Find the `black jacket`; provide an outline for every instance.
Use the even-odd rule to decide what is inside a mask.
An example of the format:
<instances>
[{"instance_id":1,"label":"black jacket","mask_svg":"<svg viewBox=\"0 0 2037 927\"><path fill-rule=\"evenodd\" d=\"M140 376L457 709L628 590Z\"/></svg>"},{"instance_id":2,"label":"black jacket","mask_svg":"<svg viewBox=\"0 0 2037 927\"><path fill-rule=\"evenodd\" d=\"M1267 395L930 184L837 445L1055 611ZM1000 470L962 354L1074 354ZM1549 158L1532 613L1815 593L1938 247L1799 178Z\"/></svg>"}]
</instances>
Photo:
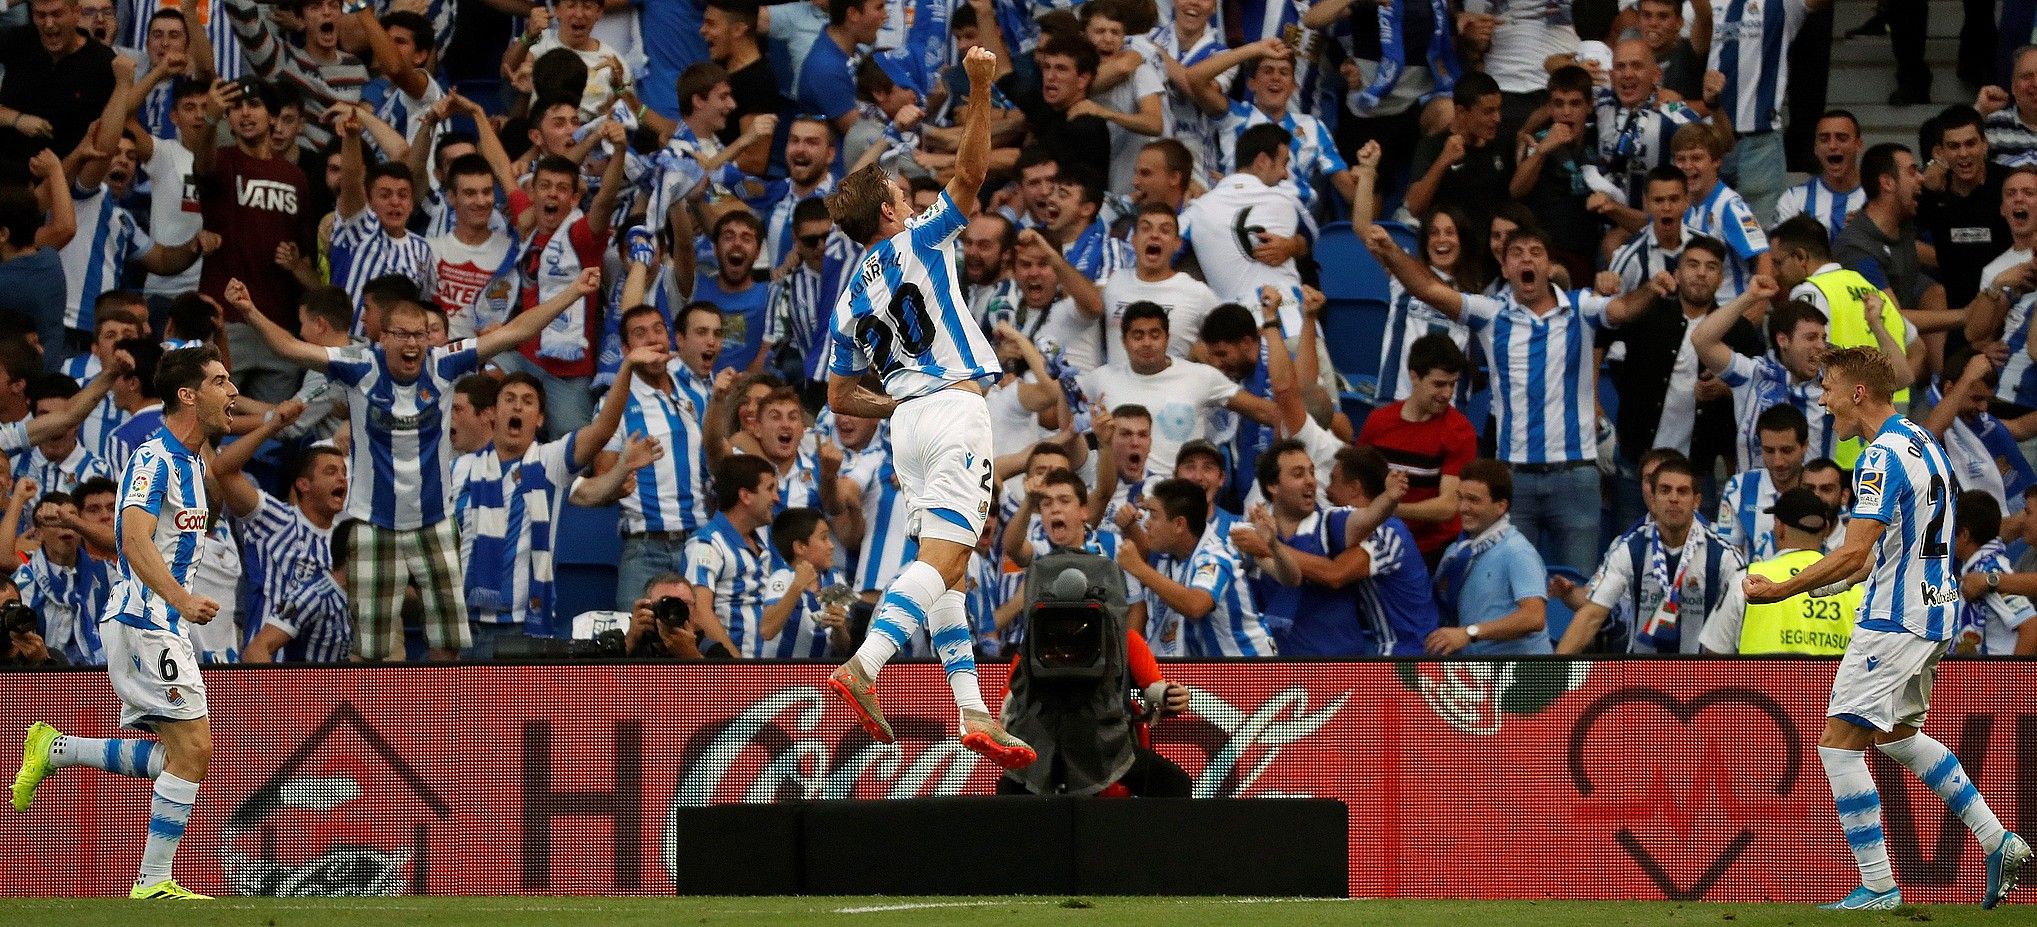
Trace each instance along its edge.
<instances>
[{"instance_id":1,"label":"black jacket","mask_svg":"<svg viewBox=\"0 0 2037 927\"><path fill-rule=\"evenodd\" d=\"M1684 317L1678 300L1670 298L1657 300L1636 317L1617 328L1603 331L1598 340L1600 348L1624 342L1627 346L1624 362L1610 366L1609 377L1619 399L1615 425L1621 457L1633 463L1652 448L1686 325L1694 324ZM1737 433L1732 399L1724 398L1698 404L1690 457L1695 461L1705 461L1721 451L1730 453ZM1737 352L1754 357L1762 352L1762 338L1757 328L1743 318L1736 321L1723 341Z\"/></svg>"}]
</instances>

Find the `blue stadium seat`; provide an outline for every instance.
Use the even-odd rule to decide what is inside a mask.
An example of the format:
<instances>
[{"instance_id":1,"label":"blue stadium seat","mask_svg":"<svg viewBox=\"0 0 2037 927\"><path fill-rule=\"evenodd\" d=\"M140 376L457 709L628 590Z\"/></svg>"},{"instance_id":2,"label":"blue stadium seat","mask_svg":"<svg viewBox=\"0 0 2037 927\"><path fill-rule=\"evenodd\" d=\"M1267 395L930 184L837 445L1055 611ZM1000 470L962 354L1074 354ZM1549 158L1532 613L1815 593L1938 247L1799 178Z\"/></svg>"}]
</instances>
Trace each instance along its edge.
<instances>
[{"instance_id":1,"label":"blue stadium seat","mask_svg":"<svg viewBox=\"0 0 2037 927\"><path fill-rule=\"evenodd\" d=\"M1330 300L1372 299L1384 303L1388 290L1386 273L1367 250L1348 222L1339 221L1323 226L1319 231L1313 253L1321 272L1321 289Z\"/></svg>"},{"instance_id":2,"label":"blue stadium seat","mask_svg":"<svg viewBox=\"0 0 2037 927\"><path fill-rule=\"evenodd\" d=\"M1386 319L1386 304L1383 299L1345 298L1331 297L1324 308L1322 316L1323 338L1333 366L1351 385L1354 394L1346 396L1374 406L1380 350Z\"/></svg>"},{"instance_id":3,"label":"blue stadium seat","mask_svg":"<svg viewBox=\"0 0 2037 927\"><path fill-rule=\"evenodd\" d=\"M587 508L569 504L565 506L560 521L555 549L555 563L560 564L608 566L611 571L611 588L613 570L622 557L618 526L620 511L618 506L613 505L596 508Z\"/></svg>"},{"instance_id":4,"label":"blue stadium seat","mask_svg":"<svg viewBox=\"0 0 2037 927\"><path fill-rule=\"evenodd\" d=\"M1547 599L1546 621L1547 625L1546 629L1552 645L1559 643L1573 616L1573 611L1568 605L1552 596ZM1575 568L1562 565L1548 565L1547 574L1551 579L1561 576L1580 586L1585 586L1590 579Z\"/></svg>"},{"instance_id":5,"label":"blue stadium seat","mask_svg":"<svg viewBox=\"0 0 2037 927\"><path fill-rule=\"evenodd\" d=\"M1396 243L1400 245L1403 250L1411 254L1422 254L1418 230L1410 227L1402 223L1389 221L1378 223L1386 228Z\"/></svg>"}]
</instances>

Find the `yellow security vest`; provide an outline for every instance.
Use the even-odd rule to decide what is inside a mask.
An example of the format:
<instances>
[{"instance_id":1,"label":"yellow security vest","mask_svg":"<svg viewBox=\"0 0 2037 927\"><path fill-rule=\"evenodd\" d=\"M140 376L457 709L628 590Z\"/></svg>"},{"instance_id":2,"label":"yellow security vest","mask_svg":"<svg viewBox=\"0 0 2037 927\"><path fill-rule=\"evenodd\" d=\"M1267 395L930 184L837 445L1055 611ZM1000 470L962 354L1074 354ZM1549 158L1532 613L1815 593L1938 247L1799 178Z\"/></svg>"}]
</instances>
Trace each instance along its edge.
<instances>
[{"instance_id":1,"label":"yellow security vest","mask_svg":"<svg viewBox=\"0 0 2037 927\"><path fill-rule=\"evenodd\" d=\"M1773 604L1747 605L1741 628L1740 654L1777 654L1836 655L1844 653L1864 596L1863 587L1856 585L1835 596L1815 599L1806 592ZM1749 565L1748 572L1779 582L1795 575L1824 556L1817 550L1789 550L1776 557Z\"/></svg>"},{"instance_id":2,"label":"yellow security vest","mask_svg":"<svg viewBox=\"0 0 2037 927\"><path fill-rule=\"evenodd\" d=\"M1864 295L1875 290L1873 284L1854 270L1842 268L1809 277L1807 281L1821 292L1829 309L1828 340L1834 347L1877 346L1877 341L1867 327L1864 317ZM1897 302L1891 293L1883 291L1883 320L1889 331L1900 340L1905 325ZM1834 458L1840 466L1850 471L1865 446L1858 438L1850 438L1835 445ZM1910 391L1904 388L1895 394L1893 401L1898 408L1906 407Z\"/></svg>"}]
</instances>

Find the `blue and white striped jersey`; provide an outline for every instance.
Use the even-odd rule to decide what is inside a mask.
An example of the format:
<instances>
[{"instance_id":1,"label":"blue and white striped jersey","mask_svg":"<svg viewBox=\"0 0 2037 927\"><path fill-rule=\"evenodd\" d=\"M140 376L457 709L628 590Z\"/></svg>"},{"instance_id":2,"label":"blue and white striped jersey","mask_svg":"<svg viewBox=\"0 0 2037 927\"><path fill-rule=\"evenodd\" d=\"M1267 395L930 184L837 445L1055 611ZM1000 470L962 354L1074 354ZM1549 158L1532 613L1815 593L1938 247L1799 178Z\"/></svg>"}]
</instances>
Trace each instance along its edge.
<instances>
[{"instance_id":1,"label":"blue and white striped jersey","mask_svg":"<svg viewBox=\"0 0 2037 927\"><path fill-rule=\"evenodd\" d=\"M243 48L234 33L231 21L223 7L221 0L204 0L198 6L197 16L205 31L213 52L215 74L223 78L232 79L243 75ZM145 49L147 45L149 21L158 9L179 9L178 0L120 0L119 21L125 24L123 44L129 48ZM138 68L137 76L146 73L147 66Z\"/></svg>"},{"instance_id":2,"label":"blue and white striped jersey","mask_svg":"<svg viewBox=\"0 0 2037 927\"><path fill-rule=\"evenodd\" d=\"M389 375L382 347L364 344L327 348L329 378L348 389L348 409L352 437L349 470L353 480L345 516L391 530L409 530L437 524L446 517L452 501L447 477L453 455L447 423L455 380L479 367L474 341L460 341L427 352L419 377L402 384Z\"/></svg>"},{"instance_id":3,"label":"blue and white striped jersey","mask_svg":"<svg viewBox=\"0 0 2037 927\"><path fill-rule=\"evenodd\" d=\"M1647 171L1669 162L1672 136L1683 125L1699 121L1698 114L1680 102L1657 104L1650 98L1631 108L1623 106L1610 88L1598 88L1595 93L1593 127L1586 136L1587 149L1595 152L1593 160L1606 179L1625 192L1627 205L1642 208Z\"/></svg>"},{"instance_id":4,"label":"blue and white striped jersey","mask_svg":"<svg viewBox=\"0 0 2037 927\"><path fill-rule=\"evenodd\" d=\"M688 542L685 553L686 577L690 583L713 590L714 610L737 650L736 657L753 658L763 656L763 642L757 639L769 578L782 564L770 543L768 526L757 529L754 546L736 530L724 512L719 514Z\"/></svg>"},{"instance_id":5,"label":"blue and white striped jersey","mask_svg":"<svg viewBox=\"0 0 2037 927\"><path fill-rule=\"evenodd\" d=\"M1670 248L1659 242L1653 222L1614 252L1608 268L1621 278L1623 291L1631 291L1647 284L1656 273L1665 272L1673 273L1682 251L1691 236L1690 230L1679 225L1679 240Z\"/></svg>"},{"instance_id":6,"label":"blue and white striped jersey","mask_svg":"<svg viewBox=\"0 0 2037 927\"><path fill-rule=\"evenodd\" d=\"M846 581L839 570L829 569L821 572L813 585L800 595L800 602L777 636L761 644L758 656L775 659L822 659L829 655L829 630L818 620L825 610L817 593L822 590ZM781 561L778 568L767 578L762 604L767 608L780 602L790 587L796 572Z\"/></svg>"},{"instance_id":7,"label":"blue and white striped jersey","mask_svg":"<svg viewBox=\"0 0 2037 927\"><path fill-rule=\"evenodd\" d=\"M87 451L81 441L62 461L49 461L39 447L29 449L28 453L16 456L12 474L17 479L26 477L34 480L38 487L38 497L53 491L72 492L80 482L96 477L111 477L115 474L102 460Z\"/></svg>"},{"instance_id":8,"label":"blue and white striped jersey","mask_svg":"<svg viewBox=\"0 0 2037 927\"><path fill-rule=\"evenodd\" d=\"M1311 207L1317 199L1316 183L1349 167L1339 154L1334 140L1325 124L1314 116L1284 110L1277 121L1249 101L1234 101L1221 121L1218 136L1220 154L1219 171L1226 176L1235 171L1235 145L1246 130L1261 124L1277 124L1291 135L1288 172L1303 207Z\"/></svg>"},{"instance_id":9,"label":"blue and white striped jersey","mask_svg":"<svg viewBox=\"0 0 2037 927\"><path fill-rule=\"evenodd\" d=\"M819 270L800 263L781 279L770 284L765 342L784 344L796 352L801 359L804 377L811 382L819 380L828 353L826 305L822 297L822 276Z\"/></svg>"},{"instance_id":10,"label":"blue and white striped jersey","mask_svg":"<svg viewBox=\"0 0 2037 927\"><path fill-rule=\"evenodd\" d=\"M1774 505L1777 494L1774 483L1766 469L1758 467L1732 475L1721 490L1718 516L1714 523L1717 533L1739 551L1747 562L1757 562L1773 558L1779 551L1775 540L1774 516L1765 511Z\"/></svg>"},{"instance_id":11,"label":"blue and white striped jersey","mask_svg":"<svg viewBox=\"0 0 2037 927\"><path fill-rule=\"evenodd\" d=\"M1809 427L1806 456L1810 459L1834 457L1837 441L1830 414L1820 405L1823 385L1816 379L1796 383L1786 367L1770 356L1752 357L1736 354L1719 377L1733 392L1739 439L1736 443L1738 469L1743 472L1762 469L1762 461L1756 421L1761 413L1774 405L1786 402L1805 414Z\"/></svg>"},{"instance_id":12,"label":"blue and white striped jersey","mask_svg":"<svg viewBox=\"0 0 2037 927\"><path fill-rule=\"evenodd\" d=\"M129 420L129 414L118 404L110 390L86 416L79 426L79 444L108 465L109 475L117 474L119 467L108 452L108 445L111 435ZM87 353L72 358L63 365L62 372L76 380L82 389L101 373L101 362L96 355Z\"/></svg>"},{"instance_id":13,"label":"blue and white striped jersey","mask_svg":"<svg viewBox=\"0 0 2037 927\"><path fill-rule=\"evenodd\" d=\"M1002 370L980 327L968 312L960 290L955 240L969 221L961 209L944 190L936 204L908 222L906 231L872 245L861 258L836 303L831 320L833 351L829 365L830 373L855 377L875 367L891 399L903 400L923 396L960 382L996 379Z\"/></svg>"},{"instance_id":14,"label":"blue and white striped jersey","mask_svg":"<svg viewBox=\"0 0 2037 927\"><path fill-rule=\"evenodd\" d=\"M1463 295L1461 318L1478 338L1492 364L1492 387L1497 422L1498 458L1513 464L1543 464L1593 460L1597 458L1597 427L1591 416L1596 396L1596 370L1593 363L1594 329L1607 326L1604 313L1611 300L1582 290L1556 291L1557 306L1540 317L1517 301L1510 287L1503 298Z\"/></svg>"},{"instance_id":15,"label":"blue and white striped jersey","mask_svg":"<svg viewBox=\"0 0 2037 927\"><path fill-rule=\"evenodd\" d=\"M1219 119L1205 113L1198 103L1170 83L1167 89L1167 100L1176 137L1189 148L1198 177L1207 183L1223 175L1215 169L1221 155L1219 148ZM1221 24L1211 21L1200 36L1185 47L1171 22L1159 26L1148 36L1152 44L1184 67L1191 67L1226 49ZM1218 75L1213 82L1227 96L1238 72L1238 68L1231 68Z\"/></svg>"},{"instance_id":16,"label":"blue and white striped jersey","mask_svg":"<svg viewBox=\"0 0 2037 927\"><path fill-rule=\"evenodd\" d=\"M1449 335L1461 350L1469 347L1471 332L1468 326L1452 319L1415 297L1395 278L1389 277L1388 311L1377 381L1376 401L1382 404L1407 398L1412 392L1412 382L1407 369L1407 360L1412 343L1426 335L1440 333ZM1445 283L1454 285L1454 279L1447 274L1437 272L1437 276Z\"/></svg>"},{"instance_id":17,"label":"blue and white striped jersey","mask_svg":"<svg viewBox=\"0 0 2037 927\"><path fill-rule=\"evenodd\" d=\"M1953 559L1955 482L1947 455L1928 432L1898 414L1886 420L1855 465L1853 518L1879 521L1886 526L1875 552L1859 623L1869 630L1910 633L1931 640L1948 640L1955 628L1962 599L1957 564Z\"/></svg>"},{"instance_id":18,"label":"blue and white striped jersey","mask_svg":"<svg viewBox=\"0 0 2037 927\"><path fill-rule=\"evenodd\" d=\"M71 329L88 332L94 329L93 303L103 292L120 289L127 263L138 258L153 246L153 240L128 211L117 204L108 187L102 184L94 191L84 191L72 186L72 201L76 222L76 235L59 251L67 282L67 304L64 308L64 324Z\"/></svg>"},{"instance_id":19,"label":"blue and white striped jersey","mask_svg":"<svg viewBox=\"0 0 2037 927\"><path fill-rule=\"evenodd\" d=\"M888 434L872 437L871 443L859 452L853 452L843 465L842 474L854 481L860 491L865 534L861 541L851 584L858 592L887 589L891 581L917 554L916 540L904 530L908 513L908 499L899 486Z\"/></svg>"},{"instance_id":20,"label":"blue and white striped jersey","mask_svg":"<svg viewBox=\"0 0 2037 927\"><path fill-rule=\"evenodd\" d=\"M358 214L336 220L331 236L329 255L331 281L347 292L356 310L352 336L363 336L364 318L362 296L366 283L379 276L395 274L415 279L426 293L432 292L431 277L437 261L425 236L407 232L400 238L391 236L382 226L380 219L372 209L363 208Z\"/></svg>"},{"instance_id":21,"label":"blue and white striped jersey","mask_svg":"<svg viewBox=\"0 0 2037 927\"><path fill-rule=\"evenodd\" d=\"M259 489L260 505L249 517L236 519L247 590L242 620L253 630L272 624L293 638L284 652L289 658L311 662L342 662L348 659L352 641L351 626L347 618L345 593L334 583L330 528L321 529L309 522L299 509Z\"/></svg>"},{"instance_id":22,"label":"blue and white striped jersey","mask_svg":"<svg viewBox=\"0 0 2037 927\"><path fill-rule=\"evenodd\" d=\"M1276 649L1251 593L1244 558L1229 541L1228 524L1212 520L1196 550L1185 561L1162 555L1153 558L1154 568L1175 581L1210 594L1216 602L1211 612L1200 620L1191 620L1173 611L1155 594L1148 595L1149 627L1162 629L1161 639L1177 636L1185 643L1185 655L1193 657L1244 656L1277 656Z\"/></svg>"},{"instance_id":23,"label":"blue and white striped jersey","mask_svg":"<svg viewBox=\"0 0 2037 927\"><path fill-rule=\"evenodd\" d=\"M521 456L506 461L493 444L454 460L451 471L456 524L459 528L465 597L470 621L478 624L519 626L534 637L567 637L571 625L554 624L554 553L559 522L574 476L578 431L552 441L528 446Z\"/></svg>"},{"instance_id":24,"label":"blue and white striped jersey","mask_svg":"<svg viewBox=\"0 0 2037 927\"><path fill-rule=\"evenodd\" d=\"M1850 214L1864 207L1866 200L1864 187L1856 186L1853 190L1842 193L1834 190L1825 184L1821 176L1814 175L1804 182L1785 189L1777 200L1776 217L1777 224L1799 215L1808 215L1827 228L1831 242L1835 243Z\"/></svg>"},{"instance_id":25,"label":"blue and white striped jersey","mask_svg":"<svg viewBox=\"0 0 2037 927\"><path fill-rule=\"evenodd\" d=\"M107 564L94 558L80 545L72 566L61 566L50 561L45 550L39 549L12 575L24 604L35 610L42 620L41 635L48 648L60 652L71 665L97 665L105 663L104 648L98 625L110 591L111 581Z\"/></svg>"},{"instance_id":26,"label":"blue and white striped jersey","mask_svg":"<svg viewBox=\"0 0 2037 927\"><path fill-rule=\"evenodd\" d=\"M1728 0L1722 5L1714 4L1716 20L1707 68L1727 75L1721 105L1735 132L1748 133L1781 129L1789 63L1788 48L1801 27L1806 14L1805 0Z\"/></svg>"},{"instance_id":27,"label":"blue and white striped jersey","mask_svg":"<svg viewBox=\"0 0 2037 927\"><path fill-rule=\"evenodd\" d=\"M1705 196L1687 209L1683 221L1686 232L1706 235L1723 241L1728 251L1725 270L1716 298L1722 305L1739 297L1751 276L1754 259L1770 250L1766 235L1750 208L1738 193L1719 181Z\"/></svg>"},{"instance_id":28,"label":"blue and white striped jersey","mask_svg":"<svg viewBox=\"0 0 2037 927\"><path fill-rule=\"evenodd\" d=\"M1984 655L2005 656L2015 654L2021 626L2037 615L2037 609L2028 597L1991 591L1978 600L1962 602L1957 638L1958 650L1964 654L1972 644L1978 647L1970 652ZM1999 538L1983 544L1961 567L1960 573L2010 573L2015 568Z\"/></svg>"},{"instance_id":29,"label":"blue and white striped jersey","mask_svg":"<svg viewBox=\"0 0 2037 927\"><path fill-rule=\"evenodd\" d=\"M621 454L628 436L646 436L657 440L666 452L659 460L635 473L635 490L620 501L622 532L628 534L696 531L709 520L708 463L703 449L701 423L713 391L711 381L695 375L683 361L673 360L667 367L675 387L670 395L633 376L620 428L603 450Z\"/></svg>"},{"instance_id":30,"label":"blue and white striped jersey","mask_svg":"<svg viewBox=\"0 0 2037 927\"><path fill-rule=\"evenodd\" d=\"M160 431L162 419L162 403L156 402L139 409L103 437L101 457L113 472L123 472L138 447Z\"/></svg>"},{"instance_id":31,"label":"blue and white striped jersey","mask_svg":"<svg viewBox=\"0 0 2037 927\"><path fill-rule=\"evenodd\" d=\"M204 462L198 453L185 447L166 427L139 447L121 476L120 507L115 520L115 537L124 536L124 524L129 512L139 510L157 518L152 542L177 583L189 591L193 585L201 552L207 537L209 512L204 483ZM118 563L118 574L107 608L107 617L140 628L185 633L181 614L137 576L123 546Z\"/></svg>"}]
</instances>

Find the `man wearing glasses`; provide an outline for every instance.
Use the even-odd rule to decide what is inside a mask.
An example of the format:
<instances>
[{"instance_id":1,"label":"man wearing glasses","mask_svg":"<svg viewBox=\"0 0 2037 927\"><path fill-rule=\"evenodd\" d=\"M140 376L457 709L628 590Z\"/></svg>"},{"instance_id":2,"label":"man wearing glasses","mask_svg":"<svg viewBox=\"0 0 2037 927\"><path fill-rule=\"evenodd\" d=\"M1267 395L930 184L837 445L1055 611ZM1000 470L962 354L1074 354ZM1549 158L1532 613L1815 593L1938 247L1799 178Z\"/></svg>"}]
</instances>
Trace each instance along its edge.
<instances>
[{"instance_id":1,"label":"man wearing glasses","mask_svg":"<svg viewBox=\"0 0 2037 927\"><path fill-rule=\"evenodd\" d=\"M346 390L352 436L349 472L356 475L342 520L358 521L349 540L349 607L357 653L364 660L401 659L404 650L400 614L405 586L414 581L422 594L425 630L433 660L451 660L472 641L461 599L461 566L449 492L452 452L447 421L457 380L497 354L535 337L567 308L600 291L600 270L586 267L575 281L548 300L478 337L432 348L429 310L416 302L397 300L384 307L379 342L327 348L298 339L258 309L239 279L227 284L226 298L273 353L298 366L325 373Z\"/></svg>"}]
</instances>

